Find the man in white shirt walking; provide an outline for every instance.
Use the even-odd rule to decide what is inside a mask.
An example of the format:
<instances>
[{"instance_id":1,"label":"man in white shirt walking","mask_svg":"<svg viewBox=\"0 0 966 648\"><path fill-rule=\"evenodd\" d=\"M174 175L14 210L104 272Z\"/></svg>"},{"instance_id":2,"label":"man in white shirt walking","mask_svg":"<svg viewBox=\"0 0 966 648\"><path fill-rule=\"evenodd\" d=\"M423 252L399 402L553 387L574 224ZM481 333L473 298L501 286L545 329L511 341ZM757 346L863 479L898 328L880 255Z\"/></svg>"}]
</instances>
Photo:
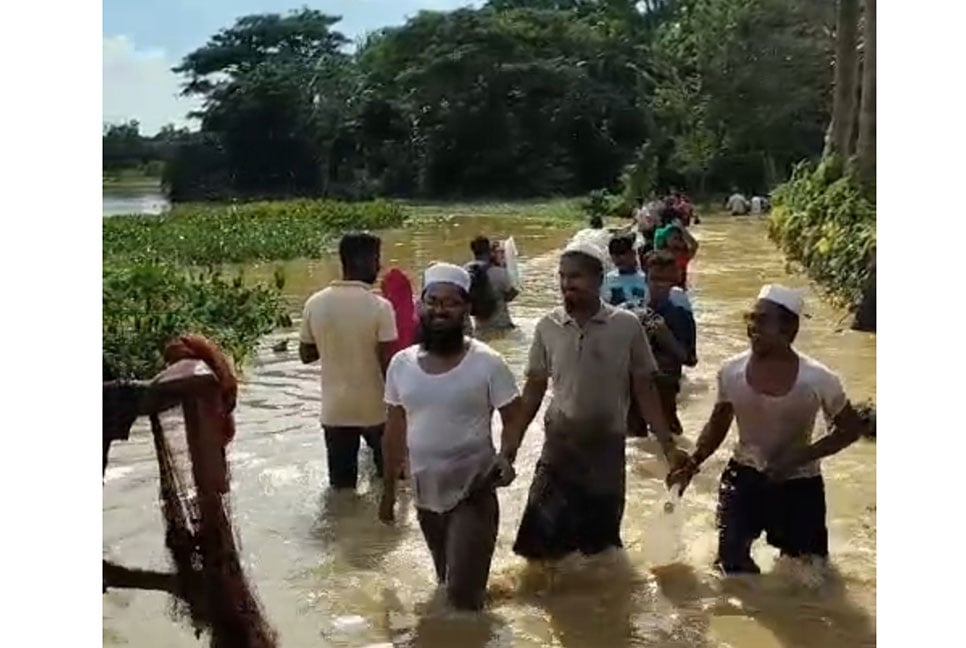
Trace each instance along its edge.
<instances>
[{"instance_id":1,"label":"man in white shirt walking","mask_svg":"<svg viewBox=\"0 0 966 648\"><path fill-rule=\"evenodd\" d=\"M827 559L828 553L825 492L819 461L846 448L859 438L863 424L848 400L838 376L822 364L798 352L791 346L797 334L803 301L799 293L776 284L763 287L753 310L746 317L750 349L728 360L718 373L718 400L688 462L668 477L670 482L685 488L701 464L719 448L735 419L738 425L738 444L721 478L717 516L718 536L717 566L726 573L759 573L759 569L751 557L751 545L764 531L768 543L779 549L784 557ZM831 432L816 442L811 441L818 410L822 410Z\"/></svg>"},{"instance_id":2,"label":"man in white shirt walking","mask_svg":"<svg viewBox=\"0 0 966 648\"><path fill-rule=\"evenodd\" d=\"M371 291L380 269L381 240L372 234L361 233L343 236L339 248L343 278L311 296L305 304L300 335L300 358L304 364L321 361L321 420L325 436L330 487L337 489L356 489L358 474L358 454L361 436L373 451L377 476L382 476L381 441L386 414L383 396L385 371L397 334L394 311L390 302Z\"/></svg>"},{"instance_id":3,"label":"man in white shirt walking","mask_svg":"<svg viewBox=\"0 0 966 648\"><path fill-rule=\"evenodd\" d=\"M505 428L519 405L518 387L502 356L485 344L464 335L463 323L470 307L470 275L464 268L439 262L426 271L420 312L421 342L398 353L391 361L387 374L385 400L389 407L385 439L385 474L397 474L407 447L419 523L433 559L439 583L444 584L449 602L458 609L477 610L484 605L486 586L498 528L499 512L495 488L509 484L515 476L512 466L520 440L503 438L499 454L495 451L491 435L492 411L499 410ZM393 522L396 483L386 479L379 514L383 522Z\"/></svg>"}]
</instances>

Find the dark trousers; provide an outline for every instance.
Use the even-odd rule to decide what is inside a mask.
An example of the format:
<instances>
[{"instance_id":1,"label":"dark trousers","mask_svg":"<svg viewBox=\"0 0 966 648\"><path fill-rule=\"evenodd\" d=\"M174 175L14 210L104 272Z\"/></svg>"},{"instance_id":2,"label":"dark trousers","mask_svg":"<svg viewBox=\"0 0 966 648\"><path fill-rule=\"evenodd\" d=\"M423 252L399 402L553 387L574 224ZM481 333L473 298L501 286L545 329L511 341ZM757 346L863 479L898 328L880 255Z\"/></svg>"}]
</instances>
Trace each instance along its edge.
<instances>
[{"instance_id":1,"label":"dark trousers","mask_svg":"<svg viewBox=\"0 0 966 648\"><path fill-rule=\"evenodd\" d=\"M780 550L782 555L793 557L809 556L828 557L828 540L824 483L821 476L791 479L780 482L771 482L763 473L732 461L726 466L721 479L717 512L718 542L718 566L727 573L760 572L750 555L751 545L765 531L767 543Z\"/></svg>"},{"instance_id":2,"label":"dark trousers","mask_svg":"<svg viewBox=\"0 0 966 648\"><path fill-rule=\"evenodd\" d=\"M655 379L655 386L663 413L673 434L683 434L683 428L677 413L677 399L680 389L680 377L657 375ZM632 394L628 417L628 436L642 437L647 435L649 426L643 419L636 402L636 398Z\"/></svg>"},{"instance_id":3,"label":"dark trousers","mask_svg":"<svg viewBox=\"0 0 966 648\"><path fill-rule=\"evenodd\" d=\"M358 478L358 454L360 447L360 437L365 439L367 445L371 448L376 469L376 475L381 478L383 466L382 441L384 425L368 427L323 426L327 453L327 459L330 487L338 489L355 489Z\"/></svg>"},{"instance_id":4,"label":"dark trousers","mask_svg":"<svg viewBox=\"0 0 966 648\"><path fill-rule=\"evenodd\" d=\"M496 492L492 488L476 490L444 514L417 508L417 516L425 540L432 556L438 581L444 584L449 602L456 608L467 610L479 610L484 606L487 582L499 524L499 508Z\"/></svg>"}]
</instances>

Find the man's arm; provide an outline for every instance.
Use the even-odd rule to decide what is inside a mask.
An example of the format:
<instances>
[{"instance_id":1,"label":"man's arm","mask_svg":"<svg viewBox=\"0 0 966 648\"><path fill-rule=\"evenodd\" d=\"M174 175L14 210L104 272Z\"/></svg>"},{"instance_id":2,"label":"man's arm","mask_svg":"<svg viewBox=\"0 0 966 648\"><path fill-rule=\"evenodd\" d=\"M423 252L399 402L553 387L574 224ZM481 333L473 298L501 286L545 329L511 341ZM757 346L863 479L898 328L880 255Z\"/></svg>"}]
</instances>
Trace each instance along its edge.
<instances>
[{"instance_id":1,"label":"man's arm","mask_svg":"<svg viewBox=\"0 0 966 648\"><path fill-rule=\"evenodd\" d=\"M718 401L714 407L708 421L702 430L697 441L695 451L691 454L696 467L700 465L716 452L726 438L734 419L734 409L730 402Z\"/></svg>"},{"instance_id":2,"label":"man's arm","mask_svg":"<svg viewBox=\"0 0 966 648\"><path fill-rule=\"evenodd\" d=\"M299 355L300 359L303 364L310 364L320 359L317 347L314 343L310 343L300 342L299 347Z\"/></svg>"},{"instance_id":3,"label":"man's arm","mask_svg":"<svg viewBox=\"0 0 966 648\"><path fill-rule=\"evenodd\" d=\"M522 397L517 397L502 407L498 409L502 423L501 443L499 453L512 464L515 459L523 438L527 425L521 427L517 423L521 416L522 408Z\"/></svg>"},{"instance_id":4,"label":"man's arm","mask_svg":"<svg viewBox=\"0 0 966 648\"><path fill-rule=\"evenodd\" d=\"M695 256L698 250L699 246L698 242L691 234L686 227L681 227L680 230L683 238L689 247L691 257Z\"/></svg>"},{"instance_id":5,"label":"man's arm","mask_svg":"<svg viewBox=\"0 0 966 648\"><path fill-rule=\"evenodd\" d=\"M501 442L501 453L513 464L526 430L532 422L540 408L548 387L550 363L548 351L543 342L539 322L529 352L525 383L519 403L509 412L508 418L503 418L504 426Z\"/></svg>"},{"instance_id":6,"label":"man's arm","mask_svg":"<svg viewBox=\"0 0 966 648\"><path fill-rule=\"evenodd\" d=\"M663 450L666 455L676 447L670 428L661 406L660 400L653 381L653 372L646 372L634 369L631 374L631 378L633 394L640 412L643 417L651 426Z\"/></svg>"},{"instance_id":7,"label":"man's arm","mask_svg":"<svg viewBox=\"0 0 966 648\"><path fill-rule=\"evenodd\" d=\"M320 359L320 355L314 338L310 322L311 318L311 313L307 303L303 313L302 321L300 327L300 334L299 355L300 359L303 364L310 364Z\"/></svg>"},{"instance_id":8,"label":"man's arm","mask_svg":"<svg viewBox=\"0 0 966 648\"><path fill-rule=\"evenodd\" d=\"M405 458L406 438L406 428L407 424L405 410L401 405L388 405L387 419L382 440L383 462L383 483L384 493L394 499L397 477L400 473Z\"/></svg>"},{"instance_id":9,"label":"man's arm","mask_svg":"<svg viewBox=\"0 0 966 648\"><path fill-rule=\"evenodd\" d=\"M847 401L842 409L833 419L831 432L827 435L804 448L778 458L771 471L778 476L784 475L798 467L817 460L836 454L854 443L860 438L864 425L863 421L851 404Z\"/></svg>"}]
</instances>

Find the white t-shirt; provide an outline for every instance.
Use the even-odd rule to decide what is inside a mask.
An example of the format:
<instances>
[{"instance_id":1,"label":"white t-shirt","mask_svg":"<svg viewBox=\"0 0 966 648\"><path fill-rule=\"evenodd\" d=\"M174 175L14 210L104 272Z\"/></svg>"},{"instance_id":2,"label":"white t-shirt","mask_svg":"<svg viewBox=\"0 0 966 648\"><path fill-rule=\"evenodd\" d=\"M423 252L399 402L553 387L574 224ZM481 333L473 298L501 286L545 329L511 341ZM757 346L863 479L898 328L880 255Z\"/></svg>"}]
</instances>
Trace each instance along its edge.
<instances>
[{"instance_id":1,"label":"white t-shirt","mask_svg":"<svg viewBox=\"0 0 966 648\"><path fill-rule=\"evenodd\" d=\"M758 196L754 196L751 200L751 213L757 215L761 215L764 211L764 202L762 197Z\"/></svg>"},{"instance_id":2,"label":"white t-shirt","mask_svg":"<svg viewBox=\"0 0 966 648\"><path fill-rule=\"evenodd\" d=\"M458 366L442 374L428 374L419 365L420 346L414 345L394 355L387 372L385 398L386 404L404 407L406 414L410 471L414 481L417 507L439 512L448 511L462 500L473 483L490 464L495 453L492 437L493 410L504 407L518 397L519 393L513 374L500 354L481 341L471 339L469 348Z\"/></svg>"},{"instance_id":3,"label":"white t-shirt","mask_svg":"<svg viewBox=\"0 0 966 648\"><path fill-rule=\"evenodd\" d=\"M786 395L777 397L756 393L747 382L746 371L751 354L750 350L728 359L718 374L718 402L729 402L733 406L738 428L738 441L734 454L734 461L764 472L770 459L779 451L794 447L804 447L811 444L817 414L821 409L828 424L841 412L847 402L847 397L838 376L819 362L799 353L799 371L794 385ZM816 461L805 465L793 472L790 477L812 477L820 474L820 462Z\"/></svg>"},{"instance_id":4,"label":"white t-shirt","mask_svg":"<svg viewBox=\"0 0 966 648\"><path fill-rule=\"evenodd\" d=\"M315 345L320 355L321 371L321 422L328 426L367 427L383 424L386 419L386 409L383 400L384 385L378 349L380 342L391 342L397 338L394 309L388 300L373 293L367 284L354 281L334 281L326 288L310 297L305 304L300 334L300 342Z\"/></svg>"}]
</instances>

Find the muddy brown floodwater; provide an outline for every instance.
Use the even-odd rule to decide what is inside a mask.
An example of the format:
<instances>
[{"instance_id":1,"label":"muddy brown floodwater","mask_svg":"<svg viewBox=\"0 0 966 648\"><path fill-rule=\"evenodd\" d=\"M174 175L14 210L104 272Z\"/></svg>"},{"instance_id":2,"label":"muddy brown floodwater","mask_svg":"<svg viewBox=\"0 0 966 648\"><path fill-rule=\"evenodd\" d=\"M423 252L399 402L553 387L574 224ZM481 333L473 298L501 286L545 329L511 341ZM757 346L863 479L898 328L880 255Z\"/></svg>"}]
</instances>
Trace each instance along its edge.
<instances>
[{"instance_id":1,"label":"muddy brown floodwater","mask_svg":"<svg viewBox=\"0 0 966 648\"><path fill-rule=\"evenodd\" d=\"M283 646L412 646L441 647L555 646L598 648L626 646L773 648L875 646L876 542L876 448L864 440L824 463L834 573L818 581L813 574L785 569L761 541L754 555L767 574L757 578L721 580L709 569L715 548L714 512L717 482L736 432L696 479L683 503L685 555L680 565L653 571L641 549L645 522L660 500L664 470L648 440L629 440L627 504L623 525L626 553L593 560L568 560L551 575L533 576L511 549L542 438L539 415L530 429L518 459L519 479L500 493L501 523L490 583L491 602L485 615L448 614L435 598L433 568L408 502L394 528L377 522L378 483L371 478L371 456L364 449L358 493L334 495L327 490L323 440L319 428L318 368L299 364L295 333L283 332L266 339L255 363L247 369L236 413L238 432L231 449L235 517L242 543L242 555ZM741 316L764 282L808 286L802 277L787 275L781 255L767 239L763 221L711 216L693 230L702 247L690 273L698 326L699 366L688 372L681 405L686 438L693 442L712 408L715 372L725 358L746 348ZM384 236L384 266L399 265L414 275L434 260L466 261L469 240L478 233L515 237L523 261L524 289L511 311L520 329L490 341L520 377L536 320L558 301L555 271L558 252L574 229L545 227L518 220L477 217L411 228ZM128 565L168 569L157 497L157 472L149 431L140 422L129 443L114 445L104 488L103 525L105 555ZM875 395L876 336L848 331L845 315L826 306L811 289L797 347L838 371L854 401ZM102 598L105 646L174 647L203 645L185 625L171 621L165 594L113 590ZM288 262L286 291L294 308L338 273L334 260ZM282 336L291 339L288 352L276 353L270 349ZM270 278L274 265L249 271Z\"/></svg>"}]
</instances>

